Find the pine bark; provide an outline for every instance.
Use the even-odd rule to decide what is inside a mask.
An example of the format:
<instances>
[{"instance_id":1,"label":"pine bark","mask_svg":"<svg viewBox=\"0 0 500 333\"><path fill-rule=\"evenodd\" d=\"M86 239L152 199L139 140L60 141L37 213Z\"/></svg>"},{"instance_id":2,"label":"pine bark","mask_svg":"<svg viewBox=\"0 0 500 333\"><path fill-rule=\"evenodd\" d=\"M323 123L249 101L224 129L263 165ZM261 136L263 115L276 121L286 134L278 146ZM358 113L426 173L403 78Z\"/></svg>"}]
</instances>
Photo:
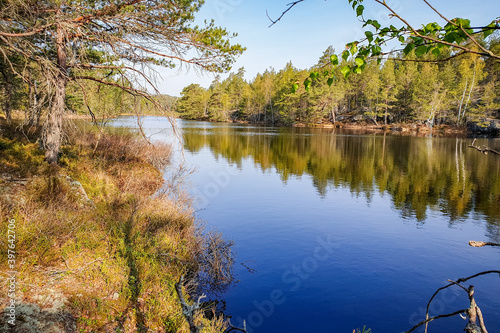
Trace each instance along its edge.
<instances>
[{"instance_id":1,"label":"pine bark","mask_svg":"<svg viewBox=\"0 0 500 333\"><path fill-rule=\"evenodd\" d=\"M56 44L57 50L57 64L58 69L54 77L54 95L51 108L49 110L46 122L44 128L44 135L45 159L49 164L57 163L63 136L63 130L62 126L65 110L65 100L67 81L67 58L64 40L64 31L60 24L57 28Z\"/></svg>"},{"instance_id":2,"label":"pine bark","mask_svg":"<svg viewBox=\"0 0 500 333\"><path fill-rule=\"evenodd\" d=\"M5 81L4 84L4 88L6 96L6 98L4 104L4 110L7 122L10 123L12 122L12 100L13 102L12 84L10 81L9 74L7 74L4 68L1 68L1 72L3 76Z\"/></svg>"}]
</instances>

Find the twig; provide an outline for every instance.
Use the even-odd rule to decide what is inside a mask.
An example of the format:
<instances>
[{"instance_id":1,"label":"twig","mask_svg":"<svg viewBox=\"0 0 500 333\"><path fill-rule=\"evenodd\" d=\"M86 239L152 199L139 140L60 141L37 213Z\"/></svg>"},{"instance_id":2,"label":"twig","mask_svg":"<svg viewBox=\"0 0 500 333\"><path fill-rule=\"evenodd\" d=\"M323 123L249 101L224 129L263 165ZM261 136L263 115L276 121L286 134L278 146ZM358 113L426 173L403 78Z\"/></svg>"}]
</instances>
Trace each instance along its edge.
<instances>
[{"instance_id":1,"label":"twig","mask_svg":"<svg viewBox=\"0 0 500 333\"><path fill-rule=\"evenodd\" d=\"M500 244L491 242L479 242L471 240L470 242L469 240L469 245L473 247L477 247L492 246L500 246Z\"/></svg>"},{"instance_id":2,"label":"twig","mask_svg":"<svg viewBox=\"0 0 500 333\"><path fill-rule=\"evenodd\" d=\"M476 146L474 144L476 140L475 138L470 146L467 147L473 148L486 155L489 153L487 152L491 152L495 154L500 155L500 152L490 148L483 145L482 147Z\"/></svg>"},{"instance_id":3,"label":"twig","mask_svg":"<svg viewBox=\"0 0 500 333\"><path fill-rule=\"evenodd\" d=\"M459 283L462 283L472 279L483 275L494 274L499 274L500 276L500 271L496 270L492 270L488 271L484 271L465 278L461 278L456 281L454 281L447 285L443 287L437 289L430 299L427 305L426 312L426 319L420 323L420 325L425 324L425 333L427 333L428 327L428 323L430 320L428 322L429 317L429 312L430 304L440 291L441 291ZM416 329L416 327L415 326L412 330ZM410 332L412 331L408 331L406 332ZM457 314L459 313L454 313Z\"/></svg>"},{"instance_id":4,"label":"twig","mask_svg":"<svg viewBox=\"0 0 500 333\"><path fill-rule=\"evenodd\" d=\"M455 316L461 313L466 313L468 309L464 309L448 314L440 315L428 318L422 321L409 330L404 333L408 333L412 332L419 327L432 321L441 318L450 317Z\"/></svg>"},{"instance_id":5,"label":"twig","mask_svg":"<svg viewBox=\"0 0 500 333\"><path fill-rule=\"evenodd\" d=\"M228 329L224 332L228 333L234 330L242 332L247 333L246 322L244 319L243 324L243 328L240 328L232 325L230 321L230 319L228 319L228 323L229 329Z\"/></svg>"},{"instance_id":6,"label":"twig","mask_svg":"<svg viewBox=\"0 0 500 333\"><path fill-rule=\"evenodd\" d=\"M305 1L303 0L299 0L291 3L287 4L288 8L275 20L271 19L269 15L267 9L266 11L266 15L268 18L272 23L269 27L271 27L274 25L279 21L280 21L283 16L295 6L299 3Z\"/></svg>"},{"instance_id":7,"label":"twig","mask_svg":"<svg viewBox=\"0 0 500 333\"><path fill-rule=\"evenodd\" d=\"M188 305L186 301L182 292L182 287L184 279L184 276L181 276L178 282L174 285L179 298L182 308L183 314L187 321L190 327L190 333L200 333L200 328L195 324L195 320L194 318L197 310L200 308L201 300L207 296L201 295L196 302L192 305Z\"/></svg>"}]
</instances>

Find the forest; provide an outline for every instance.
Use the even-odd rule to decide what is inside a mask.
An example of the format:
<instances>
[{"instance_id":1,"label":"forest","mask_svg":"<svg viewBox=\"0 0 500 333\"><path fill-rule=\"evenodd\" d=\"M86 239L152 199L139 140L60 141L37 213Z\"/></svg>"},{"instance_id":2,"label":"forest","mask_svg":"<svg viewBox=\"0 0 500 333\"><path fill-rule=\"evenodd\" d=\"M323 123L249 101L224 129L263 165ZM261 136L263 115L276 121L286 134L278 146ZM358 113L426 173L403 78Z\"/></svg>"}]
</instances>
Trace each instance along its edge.
<instances>
[{"instance_id":1,"label":"forest","mask_svg":"<svg viewBox=\"0 0 500 333\"><path fill-rule=\"evenodd\" d=\"M423 55L415 54L416 50L406 53L398 53L383 61L367 60L365 69L359 74L342 72L343 64L355 63L353 58L342 59L339 66L334 66L331 60L337 50L330 46L324 52L314 67L307 69L297 69L290 61L282 70L268 69L249 82L244 79L245 69L241 68L222 81L218 75L208 89L192 84L184 88L177 103L176 110L182 118L225 122L237 121L288 126L298 124L331 124L353 122L375 125L400 124L405 123L431 126L444 124L458 126L465 126L472 121L482 124L488 119L500 119L500 64L493 59L484 58L475 54L462 54L449 60L450 52L445 46L439 51ZM494 53L500 52L500 37L494 33L484 44Z\"/></svg>"}]
</instances>

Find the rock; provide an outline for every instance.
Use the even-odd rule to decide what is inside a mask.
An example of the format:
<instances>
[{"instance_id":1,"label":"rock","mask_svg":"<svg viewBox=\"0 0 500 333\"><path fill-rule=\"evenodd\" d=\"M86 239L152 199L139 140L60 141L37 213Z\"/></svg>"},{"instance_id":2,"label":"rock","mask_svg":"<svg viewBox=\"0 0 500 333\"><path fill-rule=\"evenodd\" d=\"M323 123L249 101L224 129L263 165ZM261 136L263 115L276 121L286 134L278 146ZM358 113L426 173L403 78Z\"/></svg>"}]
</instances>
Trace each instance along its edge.
<instances>
[{"instance_id":1,"label":"rock","mask_svg":"<svg viewBox=\"0 0 500 333\"><path fill-rule=\"evenodd\" d=\"M468 122L467 125L469 131L477 133L492 134L496 134L500 133L500 120L494 119L483 119L481 120L477 120Z\"/></svg>"},{"instance_id":2,"label":"rock","mask_svg":"<svg viewBox=\"0 0 500 333\"><path fill-rule=\"evenodd\" d=\"M81 183L75 180L68 176L64 177L61 177L69 186L71 190L75 193L77 198L79 199L81 204L84 206L89 206L93 208L95 208L95 204L94 203L88 196L86 192Z\"/></svg>"},{"instance_id":3,"label":"rock","mask_svg":"<svg viewBox=\"0 0 500 333\"><path fill-rule=\"evenodd\" d=\"M364 116L362 115L357 115L353 117L353 120L357 122L363 121L364 120Z\"/></svg>"},{"instance_id":4,"label":"rock","mask_svg":"<svg viewBox=\"0 0 500 333\"><path fill-rule=\"evenodd\" d=\"M16 321L15 332L30 333L77 333L76 318L68 312L64 310L64 306L66 299L62 294L54 293L45 298L45 301L50 301L50 303L46 303L47 309L36 304L16 302L15 315ZM2 315L0 318L0 332L10 332L12 327L7 321L8 316Z\"/></svg>"}]
</instances>

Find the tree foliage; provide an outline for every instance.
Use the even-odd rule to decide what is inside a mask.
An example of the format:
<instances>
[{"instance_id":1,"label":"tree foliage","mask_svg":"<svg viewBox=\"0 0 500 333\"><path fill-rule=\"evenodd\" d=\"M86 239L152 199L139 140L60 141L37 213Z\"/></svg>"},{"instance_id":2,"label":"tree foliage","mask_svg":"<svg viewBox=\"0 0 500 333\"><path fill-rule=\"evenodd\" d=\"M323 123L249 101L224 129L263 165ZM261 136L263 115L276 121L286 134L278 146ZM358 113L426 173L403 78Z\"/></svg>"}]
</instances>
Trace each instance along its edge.
<instances>
[{"instance_id":1,"label":"tree foliage","mask_svg":"<svg viewBox=\"0 0 500 333\"><path fill-rule=\"evenodd\" d=\"M434 62L438 56L431 53L423 56L424 62L416 62L415 52L394 54L390 58L379 64L375 59L367 59L364 70L358 75L342 76L342 67L353 65L351 59L342 59L335 65L329 61L335 50L330 46L319 59L316 65L306 70L299 70L289 63L280 71L268 70L248 82L236 74L232 74L224 81L216 80L207 90L199 86L185 88L177 109L183 118L222 121L230 119L238 121L260 122L279 125L288 125L298 123L330 123L360 121L373 124L413 123L431 126L439 124L462 125L468 121L489 118L499 118L500 82L496 63L474 54L465 54L443 62ZM204 107L199 101L202 95L210 100L210 112L203 112ZM496 36L488 43L488 48L496 49L499 41ZM450 52L444 47L443 52Z\"/></svg>"},{"instance_id":2,"label":"tree foliage","mask_svg":"<svg viewBox=\"0 0 500 333\"><path fill-rule=\"evenodd\" d=\"M204 27L193 26L194 17L204 0L185 0L167 1L145 0L105 1L84 0L40 1L25 0L19 1L7 0L0 2L0 55L9 68L28 85L33 85L34 80L47 80L45 87L50 100L44 132L44 144L47 152L46 157L49 162L56 162L61 139L61 120L64 114L67 83L74 82L82 89L85 98L85 82L90 81L119 88L135 96L145 98L154 103L148 91L156 89L152 66L173 67L180 64L190 64L211 71L221 72L229 69L231 64L244 49L239 45L232 45L229 41L234 35L208 21ZM33 71L28 68L37 67L42 76L34 78ZM12 60L21 58L21 65Z\"/></svg>"},{"instance_id":3,"label":"tree foliage","mask_svg":"<svg viewBox=\"0 0 500 333\"><path fill-rule=\"evenodd\" d=\"M386 9L390 18L394 18L399 26L392 25L384 26L376 20L365 16L365 0L348 0L357 17L360 21L364 30L364 38L347 43L345 49L339 54L332 54L330 60L333 66L337 67L341 59L349 62L341 66L340 72L346 78L352 73L360 74L365 68L369 59L375 58L379 63L392 54L401 52L405 55L412 53L416 57L411 61L428 62L444 62L465 54L470 54L500 62L500 51L487 47L486 39L496 31L500 29L500 21L498 17L486 25L473 26L468 18L448 18L427 0L423 0L429 10L438 15L442 20L441 24L434 22L424 23L419 27L411 25L408 20L399 14L390 3L384 0L374 0L372 1ZM288 3L288 7L276 20L270 19L273 25L282 19L284 15L294 7L306 0L299 0ZM311 73L311 77L304 80L304 85L309 88L313 79L317 78L317 73ZM393 41L401 46L390 51L384 50L388 43ZM431 59L427 58L431 53L435 57ZM331 79L335 78L335 74L332 70Z\"/></svg>"}]
</instances>

